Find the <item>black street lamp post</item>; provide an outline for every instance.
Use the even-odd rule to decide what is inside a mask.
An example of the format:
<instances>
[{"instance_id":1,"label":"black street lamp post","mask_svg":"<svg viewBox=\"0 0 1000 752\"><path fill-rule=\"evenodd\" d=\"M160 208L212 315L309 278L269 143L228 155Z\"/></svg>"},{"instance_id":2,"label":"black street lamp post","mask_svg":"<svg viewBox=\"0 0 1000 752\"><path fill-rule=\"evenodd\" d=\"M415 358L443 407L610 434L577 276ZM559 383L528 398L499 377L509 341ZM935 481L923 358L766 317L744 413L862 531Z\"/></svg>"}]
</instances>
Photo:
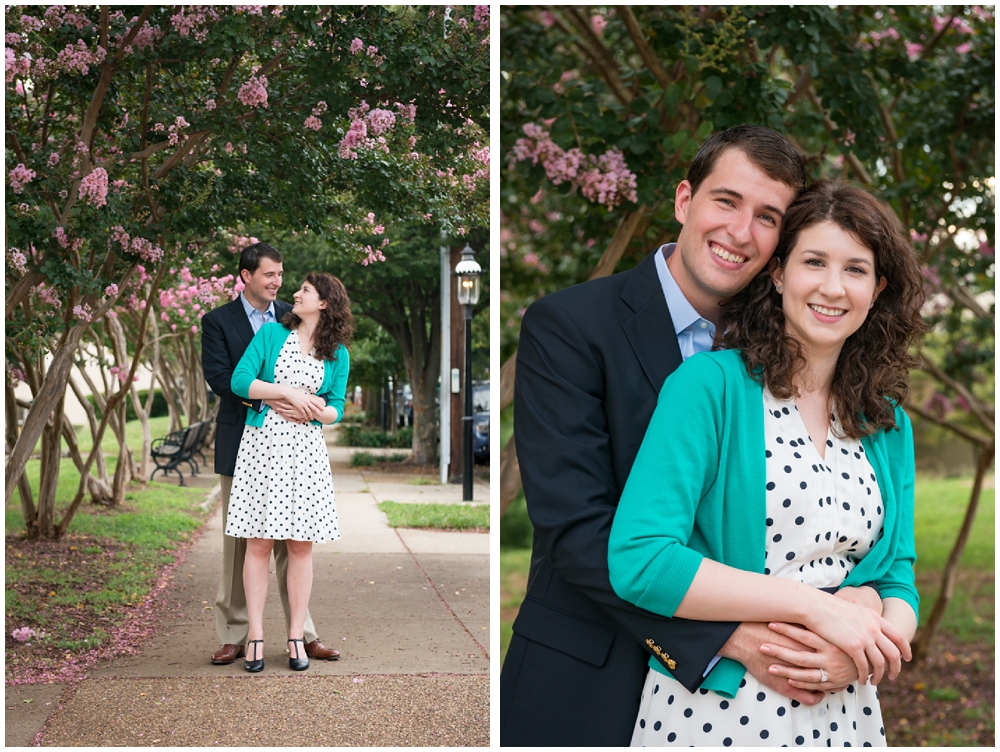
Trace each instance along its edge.
<instances>
[{"instance_id":1,"label":"black street lamp post","mask_svg":"<svg viewBox=\"0 0 1000 752\"><path fill-rule=\"evenodd\" d=\"M472 336L471 329L472 311L479 298L482 269L474 258L474 252L468 244L462 251L462 258L456 266L454 273L458 281L458 303L464 306L465 338L465 403L463 421L463 449L464 463L463 486L463 501L473 501L473 410L472 387Z\"/></svg>"}]
</instances>

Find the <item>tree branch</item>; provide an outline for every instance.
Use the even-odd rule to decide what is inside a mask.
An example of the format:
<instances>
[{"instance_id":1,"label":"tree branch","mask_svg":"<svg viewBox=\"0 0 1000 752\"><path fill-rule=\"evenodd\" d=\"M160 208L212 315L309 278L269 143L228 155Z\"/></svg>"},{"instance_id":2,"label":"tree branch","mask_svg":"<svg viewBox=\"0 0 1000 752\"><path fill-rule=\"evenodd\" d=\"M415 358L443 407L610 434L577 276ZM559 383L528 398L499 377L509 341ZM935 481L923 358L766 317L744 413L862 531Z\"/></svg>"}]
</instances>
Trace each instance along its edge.
<instances>
[{"instance_id":1,"label":"tree branch","mask_svg":"<svg viewBox=\"0 0 1000 752\"><path fill-rule=\"evenodd\" d=\"M823 107L820 99L811 84L808 90L809 99L819 111L823 119L824 127L831 136L839 128L830 118ZM858 180L863 183L870 186L874 182L854 153L849 150L845 155L845 160L854 172Z\"/></svg>"},{"instance_id":2,"label":"tree branch","mask_svg":"<svg viewBox=\"0 0 1000 752\"><path fill-rule=\"evenodd\" d=\"M615 6L618 15L622 20L629 36L647 67L657 80L662 89L666 90L673 81L648 43L642 30L630 6L626 5Z\"/></svg>"},{"instance_id":3,"label":"tree branch","mask_svg":"<svg viewBox=\"0 0 1000 752\"><path fill-rule=\"evenodd\" d=\"M918 349L918 354L921 359L921 369L940 381L953 390L966 401L970 410L984 428L991 434L995 434L994 411L982 403L970 390L947 374L944 370L931 360L922 349Z\"/></svg>"}]
</instances>

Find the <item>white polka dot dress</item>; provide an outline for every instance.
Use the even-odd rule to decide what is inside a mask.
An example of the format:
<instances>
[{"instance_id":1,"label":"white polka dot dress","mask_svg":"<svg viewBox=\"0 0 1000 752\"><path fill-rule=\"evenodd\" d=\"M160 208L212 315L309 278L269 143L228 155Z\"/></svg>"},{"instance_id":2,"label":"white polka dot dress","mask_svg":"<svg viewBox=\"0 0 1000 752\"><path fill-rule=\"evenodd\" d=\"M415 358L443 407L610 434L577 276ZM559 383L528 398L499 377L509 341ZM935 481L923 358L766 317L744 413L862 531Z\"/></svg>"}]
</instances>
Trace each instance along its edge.
<instances>
[{"instance_id":1,"label":"white polka dot dress","mask_svg":"<svg viewBox=\"0 0 1000 752\"><path fill-rule=\"evenodd\" d=\"M267 411L262 427L246 426L240 447L232 486L225 534L234 537L310 541L320 543L338 540L340 536L329 457L321 425L288 422L273 409ZM297 332L292 330L280 352L274 370L274 383L293 386L314 395L323 384L324 362L301 354Z\"/></svg>"},{"instance_id":2,"label":"white polka dot dress","mask_svg":"<svg viewBox=\"0 0 1000 752\"><path fill-rule=\"evenodd\" d=\"M823 457L817 451L792 400L778 401L764 389L766 476L766 574L808 583L818 588L838 586L881 536L884 515L881 493L860 441L838 437L839 424L833 417ZM810 708L767 689L747 672L734 699L728 699L704 688L693 694L672 678L652 670L648 671L631 746L886 746L876 686L854 684L840 692L828 693L822 703Z\"/></svg>"}]
</instances>

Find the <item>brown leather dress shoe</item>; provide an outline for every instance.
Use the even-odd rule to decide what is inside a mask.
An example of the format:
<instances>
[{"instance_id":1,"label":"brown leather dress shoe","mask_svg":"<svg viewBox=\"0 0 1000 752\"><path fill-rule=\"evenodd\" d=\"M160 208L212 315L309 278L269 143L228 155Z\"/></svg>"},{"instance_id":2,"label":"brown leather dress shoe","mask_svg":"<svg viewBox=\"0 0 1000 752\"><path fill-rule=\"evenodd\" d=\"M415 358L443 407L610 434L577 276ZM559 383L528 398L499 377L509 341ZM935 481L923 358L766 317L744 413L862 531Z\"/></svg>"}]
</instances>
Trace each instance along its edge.
<instances>
[{"instance_id":1,"label":"brown leather dress shoe","mask_svg":"<svg viewBox=\"0 0 1000 752\"><path fill-rule=\"evenodd\" d=\"M319 660L326 660L331 661L339 659L341 653L334 649L326 648L319 639L317 639L305 645L305 651L309 657Z\"/></svg>"},{"instance_id":2,"label":"brown leather dress shoe","mask_svg":"<svg viewBox=\"0 0 1000 752\"><path fill-rule=\"evenodd\" d=\"M243 645L223 644L212 656L211 663L217 665L224 665L233 663L238 658L244 655L245 651Z\"/></svg>"}]
</instances>

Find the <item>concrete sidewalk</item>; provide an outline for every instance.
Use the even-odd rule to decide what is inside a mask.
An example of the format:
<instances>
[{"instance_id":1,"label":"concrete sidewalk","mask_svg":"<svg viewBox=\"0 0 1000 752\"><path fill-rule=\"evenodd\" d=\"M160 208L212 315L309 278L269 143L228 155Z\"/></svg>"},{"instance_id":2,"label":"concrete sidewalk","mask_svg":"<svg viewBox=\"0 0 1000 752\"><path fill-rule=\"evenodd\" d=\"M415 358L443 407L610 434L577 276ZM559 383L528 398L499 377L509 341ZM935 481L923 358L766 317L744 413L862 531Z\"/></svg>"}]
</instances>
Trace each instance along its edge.
<instances>
[{"instance_id":1,"label":"concrete sidewalk","mask_svg":"<svg viewBox=\"0 0 1000 752\"><path fill-rule=\"evenodd\" d=\"M314 581L310 609L322 642L342 652L339 662L313 661L307 673L288 669L283 617L272 570L265 619L265 672L252 676L242 670L242 659L229 666L212 666L208 659L217 646L213 607L221 571L222 524L219 504L174 577L162 627L138 656L124 656L95 669L76 685L32 685L6 688L6 746L29 746L38 735L43 746L489 746L489 535L390 529L376 503L389 499L406 503L458 503L462 495L461 486L414 483L414 476L387 475L349 468L345 450L330 446L342 541L314 546ZM478 503L488 503L488 486L478 483L473 496ZM216 476L204 475L185 481L212 485Z\"/></svg>"}]
</instances>

